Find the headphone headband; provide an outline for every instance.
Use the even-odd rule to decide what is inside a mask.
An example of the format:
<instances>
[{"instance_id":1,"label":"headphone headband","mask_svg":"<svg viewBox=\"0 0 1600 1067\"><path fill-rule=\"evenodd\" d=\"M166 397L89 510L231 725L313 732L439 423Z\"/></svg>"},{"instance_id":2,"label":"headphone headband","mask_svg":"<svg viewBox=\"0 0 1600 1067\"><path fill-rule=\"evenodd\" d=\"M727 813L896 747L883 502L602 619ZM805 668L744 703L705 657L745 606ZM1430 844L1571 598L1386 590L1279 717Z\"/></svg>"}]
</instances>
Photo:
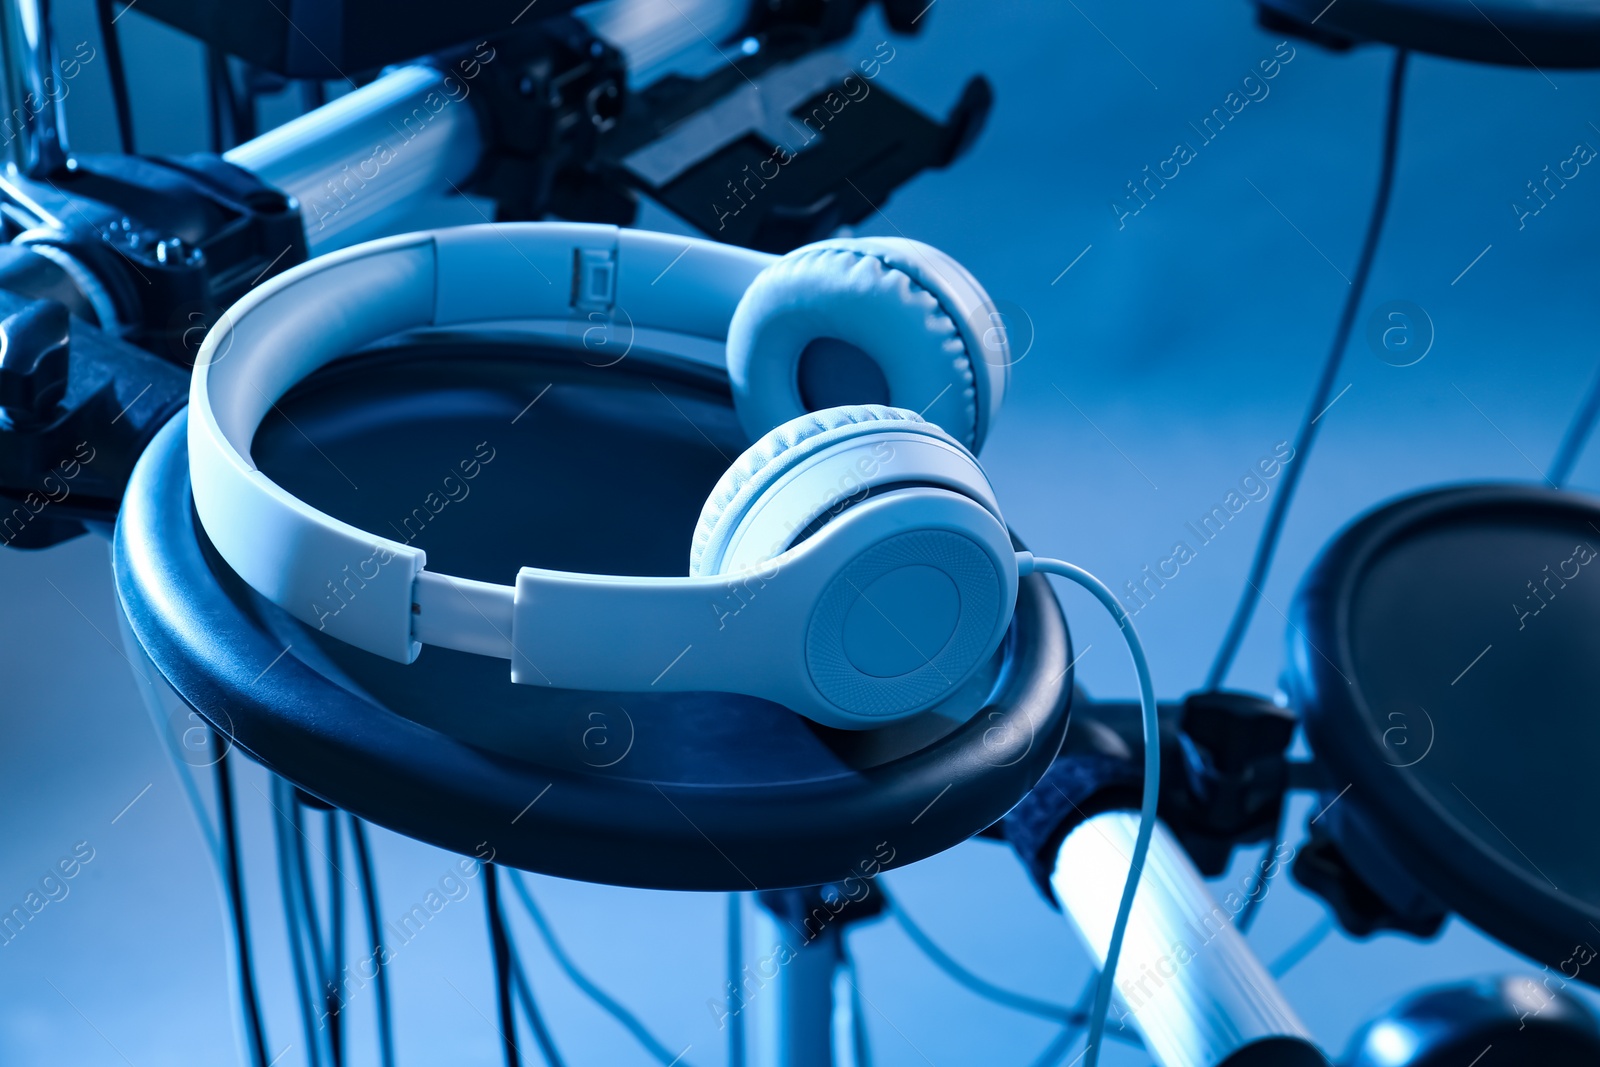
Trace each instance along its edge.
<instances>
[{"instance_id":1,"label":"headphone headband","mask_svg":"<svg viewBox=\"0 0 1600 1067\"><path fill-rule=\"evenodd\" d=\"M390 335L414 329L511 320L582 321L623 308L635 326L722 341L738 301L755 276L775 257L709 241L588 224L531 223L461 227L389 238L318 258L272 279L233 306L199 351L191 387L188 445L195 506L205 530L222 557L252 587L308 624L357 647L400 662L413 662L423 642L510 658L512 588L426 572L423 550L363 530L315 510L267 478L250 459L251 442L264 417L292 386L329 362ZM360 595L330 601L330 591L355 575ZM413 604L425 607L414 627Z\"/></svg>"},{"instance_id":2,"label":"headphone headband","mask_svg":"<svg viewBox=\"0 0 1600 1067\"><path fill-rule=\"evenodd\" d=\"M516 323L578 334L569 325L625 319L639 332L722 348L736 308L773 257L712 242L595 225L530 223L437 230L374 242L311 261L276 278L237 303L201 347L192 382L188 438L193 497L200 521L221 556L258 594L335 639L407 664L428 644L510 660L512 681L580 689L728 690L768 699L825 724L860 729L932 707L994 651L1009 622L1017 583L1015 555L986 477L969 451L942 431L903 432L913 412L861 408L873 446L838 441L837 455L820 433L794 470L773 484L769 509L752 509L733 533L767 573L747 572L750 562L687 577L631 577L522 568L507 586L430 572L422 549L351 526L304 503L258 470L249 453L260 423L289 389L324 365L386 337L419 328ZM716 610L732 583L749 580L768 589L728 628ZM887 492L838 499L839 465ZM831 421L849 412L834 408L805 419ZM766 461L769 443L757 442L747 454ZM817 471L834 489L817 492Z\"/></svg>"}]
</instances>

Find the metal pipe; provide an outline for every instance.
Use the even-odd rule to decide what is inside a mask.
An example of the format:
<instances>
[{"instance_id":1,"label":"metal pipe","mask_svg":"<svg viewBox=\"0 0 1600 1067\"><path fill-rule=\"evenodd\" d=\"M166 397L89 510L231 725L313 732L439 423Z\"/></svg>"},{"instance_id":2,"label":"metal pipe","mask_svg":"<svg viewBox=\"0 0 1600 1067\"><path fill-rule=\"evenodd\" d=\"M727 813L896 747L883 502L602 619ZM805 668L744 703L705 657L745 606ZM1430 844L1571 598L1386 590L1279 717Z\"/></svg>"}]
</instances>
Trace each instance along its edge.
<instances>
[{"instance_id":1,"label":"metal pipe","mask_svg":"<svg viewBox=\"0 0 1600 1067\"><path fill-rule=\"evenodd\" d=\"M429 201L458 192L478 165L487 143L476 112L467 100L474 87L471 81L422 63L393 69L375 81L226 152L223 157L299 201L311 255L406 229L411 214ZM650 81L699 48L716 55L713 43L733 33L749 14L749 0L684 0L682 9L663 15L651 0L607 0L582 7L577 14L624 52L631 85ZM20 0L20 9L47 0ZM8 44L8 70L16 66Z\"/></svg>"},{"instance_id":2,"label":"metal pipe","mask_svg":"<svg viewBox=\"0 0 1600 1067\"><path fill-rule=\"evenodd\" d=\"M1130 1022L1143 1038L1147 1051L1160 1067L1241 1067L1267 1062L1282 1067L1324 1067L1326 1062L1282 993L1233 925L1234 912L1218 904L1181 846L1163 824L1156 826L1124 941L1116 981L1118 993L1109 1026ZM1091 817L1069 833L1057 852L1051 887L1099 966L1104 961L1139 822L1138 813L1118 811Z\"/></svg>"},{"instance_id":3,"label":"metal pipe","mask_svg":"<svg viewBox=\"0 0 1600 1067\"><path fill-rule=\"evenodd\" d=\"M728 982L736 988L741 984L745 963L744 944L743 893L731 892L726 895L726 924L727 928L726 957ZM729 1010L724 1021L727 1032L727 1067L746 1067L747 1053L743 1013Z\"/></svg>"},{"instance_id":4,"label":"metal pipe","mask_svg":"<svg viewBox=\"0 0 1600 1067\"><path fill-rule=\"evenodd\" d=\"M485 143L474 108L467 101L472 83L422 63L394 69L371 83L230 150L223 157L299 201L310 253L315 255L403 229L407 217L429 201L457 192L478 165Z\"/></svg>"},{"instance_id":5,"label":"metal pipe","mask_svg":"<svg viewBox=\"0 0 1600 1067\"><path fill-rule=\"evenodd\" d=\"M24 176L37 179L53 174L66 163L68 150L63 109L58 106L64 93L64 82L57 71L48 0L7 0L0 4L0 90L6 114L0 125L3 129L5 157L8 163Z\"/></svg>"},{"instance_id":6,"label":"metal pipe","mask_svg":"<svg viewBox=\"0 0 1600 1067\"><path fill-rule=\"evenodd\" d=\"M718 50L749 18L753 6L750 0L680 0L666 5L657 0L603 0L576 8L572 14L623 54L627 65L629 88L637 89L651 83L686 62L714 60L719 66L727 60Z\"/></svg>"},{"instance_id":7,"label":"metal pipe","mask_svg":"<svg viewBox=\"0 0 1600 1067\"><path fill-rule=\"evenodd\" d=\"M746 978L740 991L741 1003L756 1006L756 1047L752 1062L760 1067L834 1067L833 1041L835 1030L835 980L839 967L841 930L837 924L824 925L813 938L797 937L793 927L764 907L756 909L756 947L762 957L746 968Z\"/></svg>"}]
</instances>

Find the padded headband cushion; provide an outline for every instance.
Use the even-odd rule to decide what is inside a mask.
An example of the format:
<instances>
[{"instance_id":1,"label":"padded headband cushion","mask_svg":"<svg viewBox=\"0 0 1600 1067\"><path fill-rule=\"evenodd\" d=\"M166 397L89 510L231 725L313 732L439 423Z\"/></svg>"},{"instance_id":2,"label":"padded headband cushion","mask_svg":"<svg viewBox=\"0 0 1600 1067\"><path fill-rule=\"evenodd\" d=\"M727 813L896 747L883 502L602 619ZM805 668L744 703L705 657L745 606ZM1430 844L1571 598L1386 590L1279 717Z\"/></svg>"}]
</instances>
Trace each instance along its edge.
<instances>
[{"instance_id":1,"label":"padded headband cushion","mask_svg":"<svg viewBox=\"0 0 1600 1067\"><path fill-rule=\"evenodd\" d=\"M948 441L948 434L909 411L876 405L856 405L830 408L796 417L764 435L738 458L712 490L704 507L692 541L689 572L692 577L721 574L723 561L735 532L755 501L789 472L809 458L849 438L886 429L920 432Z\"/></svg>"},{"instance_id":2,"label":"padded headband cushion","mask_svg":"<svg viewBox=\"0 0 1600 1067\"><path fill-rule=\"evenodd\" d=\"M740 421L752 439L808 410L832 405L877 402L918 411L974 451L980 446L1004 392L1010 360L1002 331L985 330L990 300L972 276L952 258L926 245L905 239L867 238L825 241L796 250L764 269L741 298L729 327L726 357ZM805 396L807 382L821 384L823 396ZM986 338L997 338L1002 351L985 352Z\"/></svg>"}]
</instances>

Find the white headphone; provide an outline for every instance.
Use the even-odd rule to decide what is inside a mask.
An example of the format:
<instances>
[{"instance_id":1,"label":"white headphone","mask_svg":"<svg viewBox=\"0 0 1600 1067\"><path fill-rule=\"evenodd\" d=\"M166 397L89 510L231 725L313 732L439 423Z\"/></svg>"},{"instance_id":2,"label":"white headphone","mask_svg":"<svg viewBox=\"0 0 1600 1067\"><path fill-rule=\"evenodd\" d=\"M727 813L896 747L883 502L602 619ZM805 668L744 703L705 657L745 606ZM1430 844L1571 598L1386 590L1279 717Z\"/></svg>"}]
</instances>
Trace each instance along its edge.
<instances>
[{"instance_id":1,"label":"white headphone","mask_svg":"<svg viewBox=\"0 0 1600 1067\"><path fill-rule=\"evenodd\" d=\"M1011 361L988 298L968 272L935 249L904 239L822 241L779 258L706 241L585 224L527 223L450 229L380 240L313 260L271 280L238 302L201 348L192 381L188 441L193 498L201 523L222 558L257 592L306 623L369 652L409 664L425 643L510 660L512 681L577 689L726 691L766 698L831 727L869 729L918 713L948 697L993 654L1011 621L1018 563L990 484L974 456L1002 402ZM575 323L624 314L639 339L682 334L725 349L740 424L757 440L713 489L693 538L689 577L629 577L524 568L505 585L430 572L423 550L351 526L308 506L258 471L249 453L255 432L278 399L317 368L387 336L419 328L514 322L560 337ZM730 582L759 591L732 620L724 607Z\"/></svg>"}]
</instances>

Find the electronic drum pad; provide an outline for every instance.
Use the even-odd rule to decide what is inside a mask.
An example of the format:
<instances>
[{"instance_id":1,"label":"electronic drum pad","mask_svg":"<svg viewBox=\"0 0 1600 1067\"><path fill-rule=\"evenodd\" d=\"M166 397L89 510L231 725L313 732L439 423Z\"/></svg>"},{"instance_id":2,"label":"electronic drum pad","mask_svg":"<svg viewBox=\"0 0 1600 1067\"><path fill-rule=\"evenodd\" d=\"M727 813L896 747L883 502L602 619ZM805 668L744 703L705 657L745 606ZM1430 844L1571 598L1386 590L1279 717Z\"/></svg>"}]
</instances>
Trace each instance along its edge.
<instances>
[{"instance_id":1,"label":"electronic drum pad","mask_svg":"<svg viewBox=\"0 0 1600 1067\"><path fill-rule=\"evenodd\" d=\"M1539 70L1550 68L1592 68L1600 65L1600 0L1317 0L1258 0L1263 22L1335 46L1374 41L1446 57Z\"/></svg>"},{"instance_id":2,"label":"electronic drum pad","mask_svg":"<svg viewBox=\"0 0 1600 1067\"><path fill-rule=\"evenodd\" d=\"M1299 706L1324 785L1317 822L1359 878L1398 914L1424 917L1452 911L1508 946L1548 965L1550 979L1600 985L1600 791L1600 499L1538 487L1481 485L1436 490L1391 502L1353 523L1326 548L1297 595L1290 635L1290 698Z\"/></svg>"},{"instance_id":3,"label":"electronic drum pad","mask_svg":"<svg viewBox=\"0 0 1600 1067\"><path fill-rule=\"evenodd\" d=\"M1043 575L1022 579L1013 627L990 664L937 708L877 732L832 731L759 699L723 694L577 692L509 682L504 661L434 647L406 666L327 638L252 592L211 549L192 509L184 415L177 416L144 454L129 486L115 538L115 578L131 631L172 692L162 729L192 734L191 707L251 756L312 794L380 825L448 849L566 878L663 889L740 890L820 884L912 862L957 844L1001 818L1042 776L1065 734L1071 681L1069 633ZM705 495L747 443L734 412L720 355L649 351L645 339L588 348L582 322L565 335L428 332L334 363L289 392L261 427L253 449L263 471L301 499L349 523L424 547L431 566L472 578L500 581L523 565L644 575L682 574ZM731 590L718 613L732 627L744 598L761 596L759 581ZM342 583L333 596L360 596L360 582Z\"/></svg>"}]
</instances>

